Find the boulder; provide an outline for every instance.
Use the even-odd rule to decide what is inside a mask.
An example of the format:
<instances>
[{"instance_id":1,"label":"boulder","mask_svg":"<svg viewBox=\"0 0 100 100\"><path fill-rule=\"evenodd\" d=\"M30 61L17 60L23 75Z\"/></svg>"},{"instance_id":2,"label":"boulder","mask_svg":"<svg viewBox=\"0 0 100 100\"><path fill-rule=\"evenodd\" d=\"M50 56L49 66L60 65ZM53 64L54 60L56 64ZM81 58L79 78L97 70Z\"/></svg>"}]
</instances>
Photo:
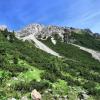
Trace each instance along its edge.
<instances>
[{"instance_id":1,"label":"boulder","mask_svg":"<svg viewBox=\"0 0 100 100\"><path fill-rule=\"evenodd\" d=\"M27 96L24 96L20 99L23 100L28 100Z\"/></svg>"},{"instance_id":2,"label":"boulder","mask_svg":"<svg viewBox=\"0 0 100 100\"><path fill-rule=\"evenodd\" d=\"M17 100L14 98L9 98L6 100Z\"/></svg>"},{"instance_id":3,"label":"boulder","mask_svg":"<svg viewBox=\"0 0 100 100\"><path fill-rule=\"evenodd\" d=\"M40 93L35 89L31 92L31 94L32 100L41 100L41 98L42 98Z\"/></svg>"}]
</instances>

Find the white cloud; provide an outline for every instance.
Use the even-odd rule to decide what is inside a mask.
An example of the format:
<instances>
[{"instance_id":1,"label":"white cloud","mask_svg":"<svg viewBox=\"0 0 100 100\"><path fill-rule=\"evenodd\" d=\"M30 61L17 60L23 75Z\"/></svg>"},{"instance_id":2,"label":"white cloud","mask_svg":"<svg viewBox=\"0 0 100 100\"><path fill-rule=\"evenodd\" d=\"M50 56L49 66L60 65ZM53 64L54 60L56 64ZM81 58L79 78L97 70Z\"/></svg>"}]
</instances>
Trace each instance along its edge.
<instances>
[{"instance_id":1,"label":"white cloud","mask_svg":"<svg viewBox=\"0 0 100 100\"><path fill-rule=\"evenodd\" d=\"M84 22L92 19L100 15L100 12L97 12L89 14L83 18L83 20Z\"/></svg>"}]
</instances>

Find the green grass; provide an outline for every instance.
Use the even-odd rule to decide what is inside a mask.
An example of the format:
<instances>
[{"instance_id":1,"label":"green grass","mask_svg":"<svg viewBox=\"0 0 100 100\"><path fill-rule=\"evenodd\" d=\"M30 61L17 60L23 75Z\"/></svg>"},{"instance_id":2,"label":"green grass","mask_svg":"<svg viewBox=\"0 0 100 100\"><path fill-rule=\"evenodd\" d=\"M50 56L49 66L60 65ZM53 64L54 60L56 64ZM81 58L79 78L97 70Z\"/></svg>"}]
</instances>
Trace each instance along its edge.
<instances>
[{"instance_id":1,"label":"green grass","mask_svg":"<svg viewBox=\"0 0 100 100\"><path fill-rule=\"evenodd\" d=\"M93 58L90 54L81 50L80 49L69 44L64 43L57 40L57 44L55 45L54 46L49 38L47 41L41 41L44 43L55 51L59 53L61 55L65 57L63 58L58 58L44 52L45 51L40 50L33 45L34 44L27 41L23 42L20 40L16 39L12 42L6 39L2 33L0 33L0 62L0 80L2 77L2 82L0 85L0 93L2 94L2 98L0 97L1 100L7 100L8 97L14 97L18 99L25 95L30 95L31 91L29 91L31 84L32 89L37 88L43 95L45 90L49 88L53 90L55 94L59 93L57 94L64 95L69 94L70 100L75 100L73 99L77 97L77 94L83 90L86 90L91 92L91 90L95 90L96 88L96 92L99 93L100 87L100 83L99 81L100 77L99 72L100 74L100 62L99 62ZM90 85L95 87L91 88L88 84L88 90L83 87L86 85L86 82L92 83ZM97 94L96 94L92 91L93 92L90 96L90 98L92 94L92 97L97 97ZM14 63L14 58L15 58L19 61L16 63ZM86 43L90 43L88 46L91 46L91 41ZM84 36L82 41L84 41L84 40L86 36ZM51 93L48 97L51 96L52 98L52 94ZM93 41L95 41L94 44L97 43L94 39ZM83 34L79 34L77 35L81 35ZM99 47L95 47L98 48L99 50ZM5 98L6 96L6 99L2 99ZM44 76L44 77L41 76L45 75ZM78 39L79 41L79 36Z\"/></svg>"},{"instance_id":2,"label":"green grass","mask_svg":"<svg viewBox=\"0 0 100 100\"><path fill-rule=\"evenodd\" d=\"M95 37L92 36L87 33L83 32L80 32L83 34L80 34L72 33L72 37L76 39L76 42L75 43L85 47L99 51L100 51L100 40L95 38Z\"/></svg>"},{"instance_id":3,"label":"green grass","mask_svg":"<svg viewBox=\"0 0 100 100\"><path fill-rule=\"evenodd\" d=\"M62 80L59 79L57 82L53 83L53 90L54 94L65 95L68 93L68 86L66 81Z\"/></svg>"},{"instance_id":4,"label":"green grass","mask_svg":"<svg viewBox=\"0 0 100 100\"><path fill-rule=\"evenodd\" d=\"M30 82L30 81L35 79L37 81L41 81L41 80L40 76L43 71L39 70L35 68L31 71L31 70L24 73L22 73L17 77L20 79L22 79L28 82Z\"/></svg>"}]
</instances>

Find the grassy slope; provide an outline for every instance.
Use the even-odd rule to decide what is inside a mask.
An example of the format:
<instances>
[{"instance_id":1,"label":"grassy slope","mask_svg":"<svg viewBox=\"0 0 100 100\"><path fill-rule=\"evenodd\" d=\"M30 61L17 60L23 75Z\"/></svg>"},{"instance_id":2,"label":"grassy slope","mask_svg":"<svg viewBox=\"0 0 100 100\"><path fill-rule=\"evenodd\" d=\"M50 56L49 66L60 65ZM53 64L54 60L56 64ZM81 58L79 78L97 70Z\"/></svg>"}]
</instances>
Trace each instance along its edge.
<instances>
[{"instance_id":1,"label":"grassy slope","mask_svg":"<svg viewBox=\"0 0 100 100\"><path fill-rule=\"evenodd\" d=\"M0 50L2 50L3 48L4 55L0 54L1 55L0 57L5 59L4 60L5 65L0 66L0 77L1 83L0 83L1 85L0 86L1 88L0 99L1 98L3 99L4 97L1 97L1 96L5 95L5 100L7 95L7 97L11 97L19 94L9 87L9 83L10 85L11 86L17 83L17 84L21 82L22 81L27 81L27 83L28 83L33 80L35 79L36 81L40 81L41 79L40 75L42 75L40 74L44 72L42 71L46 69L42 67L44 66L45 68L44 62L43 64L39 64L42 62L43 59L46 63L48 60L45 60L49 55L40 50L36 49L33 45L34 44L28 43L24 43L21 41L16 39L16 40L12 42L12 43L7 40L3 35L4 34L0 33ZM18 63L16 64L13 63L13 58L16 56L18 60ZM17 80L14 80L13 77L16 77ZM16 93L11 93L14 92ZM45 54L45 58L44 56ZM0 63L2 63L1 61ZM10 89L12 90L9 90Z\"/></svg>"},{"instance_id":2,"label":"grassy slope","mask_svg":"<svg viewBox=\"0 0 100 100\"><path fill-rule=\"evenodd\" d=\"M49 37L49 39L45 41L41 41L57 52L63 56L65 56L65 58L67 58L64 62L68 64L70 66L64 70L66 71L65 73L65 75L67 71L67 76L71 76L69 77L72 78L74 80L78 78L78 79L81 84L81 86L85 87L84 84L86 84L88 82L92 83L96 83L97 84L93 87L97 88L98 86L98 83L100 88L100 84L99 84L100 80L100 62L96 60L93 58L92 58L91 54L88 53L79 49L79 48L73 46L69 44L64 43L57 41L57 43L55 46L51 41ZM93 42L94 40L93 44L97 43L99 43L94 46L95 51L96 50L98 50L99 52L100 45L98 45L100 43L100 42L95 41L95 38L93 41L93 39L91 36L90 39L91 37ZM87 42L86 41L87 45L83 44L85 45L81 45L87 47L94 49L93 48L93 46L90 45L92 45L91 38L90 40L88 39L85 40L91 41L89 42L91 43ZM84 41L85 39L85 37L81 37L84 38L83 40ZM99 88L98 88L98 91L100 91ZM94 79L98 78L97 79L97 80ZM89 38L89 36L87 37ZM87 44L89 43L89 45Z\"/></svg>"},{"instance_id":3,"label":"grassy slope","mask_svg":"<svg viewBox=\"0 0 100 100\"><path fill-rule=\"evenodd\" d=\"M44 93L44 90L48 88L52 88L53 89L53 93L55 93L55 89L56 87L59 91L59 87L62 87L62 89L59 93L60 95L62 90L70 96L71 91L76 92L71 88L69 86L74 87L77 91L77 93L74 93L71 100L74 100L74 96L75 98L80 90L76 87L83 89L83 88L88 90L90 94L94 95L94 96L98 95L99 88L100 86L99 81L100 75L99 77L100 69L100 63L92 58L91 55L83 51L82 51L75 47L59 42L54 46L49 40L45 42L48 46L52 48L56 51L65 56L65 58L59 59L36 48L33 44L34 43L29 43L28 41L24 42L15 38L13 42L11 42L5 38L4 33L0 32L0 50L5 54L0 54L0 61L1 59L0 66L0 81L1 79L0 88L1 88L0 93L0 99L5 100L9 97L21 98L24 95L28 95L29 97L30 91L34 89L35 88L41 92L42 93ZM91 82L93 87L92 88L90 87L88 88L85 86L86 82ZM66 89L68 85L68 91L67 89L66 92L65 89L64 90L64 86L66 82ZM19 62L15 63L14 64L15 57L18 61ZM96 94L91 90L95 90L96 87ZM47 98L50 96L48 94ZM13 78L16 77L16 79ZM70 59L72 60L67 60ZM60 79L61 81L58 80ZM62 86L60 85L63 84Z\"/></svg>"},{"instance_id":4,"label":"grassy slope","mask_svg":"<svg viewBox=\"0 0 100 100\"><path fill-rule=\"evenodd\" d=\"M9 97L21 98L21 96L26 94L33 90L34 88L34 87L41 92L41 91L46 89L43 89L46 87L47 90L48 87L49 89L48 83L52 84L48 80L47 82L42 78L40 77L42 76L41 73L43 74L43 72L45 76L52 77L49 66L52 66L52 64L55 68L56 64L55 63L60 64L60 60L59 59L59 63L57 63L57 58L46 53L45 52L38 49L31 43L27 42L29 41L23 42L22 41L17 39L14 37L15 40L12 42L6 38L5 37L3 32L1 32L0 35L0 50L1 54L0 55L1 59L0 64L0 81L1 79L0 88L1 88L0 95L0 99L5 100ZM55 82L57 78L58 77L54 74L53 74L54 78ZM14 59L15 57L18 61L15 65L14 61ZM31 89L30 91L30 88L32 86L33 86ZM48 75L45 74L48 73ZM56 67L55 70L57 69ZM53 69L52 70L53 72ZM51 79L52 81L52 78ZM21 91L23 92L20 92Z\"/></svg>"},{"instance_id":5,"label":"grassy slope","mask_svg":"<svg viewBox=\"0 0 100 100\"><path fill-rule=\"evenodd\" d=\"M72 32L72 38L73 36L76 40L76 42L75 43L83 46L89 48L99 51L100 51L100 40L95 38L95 37L89 35L88 33L84 32L76 33Z\"/></svg>"}]
</instances>

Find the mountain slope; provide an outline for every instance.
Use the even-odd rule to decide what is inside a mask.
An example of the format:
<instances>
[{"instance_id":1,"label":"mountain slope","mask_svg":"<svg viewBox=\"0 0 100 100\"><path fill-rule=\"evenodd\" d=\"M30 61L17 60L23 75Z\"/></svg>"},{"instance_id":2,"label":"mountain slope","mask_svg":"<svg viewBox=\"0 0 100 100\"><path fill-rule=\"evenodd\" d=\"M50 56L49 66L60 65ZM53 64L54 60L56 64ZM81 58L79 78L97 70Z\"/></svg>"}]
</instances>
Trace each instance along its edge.
<instances>
[{"instance_id":1,"label":"mountain slope","mask_svg":"<svg viewBox=\"0 0 100 100\"><path fill-rule=\"evenodd\" d=\"M100 61L100 52L90 49L89 49L85 47L84 47L74 44L71 45L81 48L80 49L85 51L91 54L93 58L94 58Z\"/></svg>"},{"instance_id":2,"label":"mountain slope","mask_svg":"<svg viewBox=\"0 0 100 100\"><path fill-rule=\"evenodd\" d=\"M100 51L100 39L98 35L98 38L94 36L96 35L92 33L92 36L90 33L83 31L80 32L76 34L75 32L72 32L72 37L76 39L75 44L81 45L81 46L85 47L96 50L96 51Z\"/></svg>"},{"instance_id":3,"label":"mountain slope","mask_svg":"<svg viewBox=\"0 0 100 100\"><path fill-rule=\"evenodd\" d=\"M69 100L73 100L81 98L80 95L86 95L86 100L98 100L100 97L100 63L98 60L94 59L90 53L84 51L77 47L70 44L69 42L72 41L71 44L75 39L75 43L77 44L74 36L70 35L70 33L69 28L66 34L67 34L68 37L64 36L64 28L49 26L49 30L43 26L40 28L38 28L42 26L33 25L29 27L28 27L21 31L17 33L16 32L17 39L14 35L14 32L8 32L7 30L1 31L0 32L0 90L0 99L2 100L6 100L13 97L13 98L20 99L24 96L27 96L29 100L31 99L30 94L30 92L34 89L36 89L42 94L43 100L52 100L54 97L59 98L63 97L68 96ZM49 46L50 50L54 50L52 55L49 53L45 52L45 50L41 49L41 43L43 47L44 45L46 50ZM56 51L61 57L53 56ZM50 38L53 38L56 42L56 44L52 43L52 39ZM36 44L40 46L40 49L36 47ZM95 44L97 40L93 39L94 43ZM87 45L92 45L87 43L88 44L83 47L87 47ZM99 52L99 45L97 48ZM79 40L79 36L77 40L78 42ZM25 41L24 41L20 39L25 39ZM46 33L48 31L49 35ZM47 92L50 90L52 92ZM90 35L89 38L91 37Z\"/></svg>"},{"instance_id":4,"label":"mountain slope","mask_svg":"<svg viewBox=\"0 0 100 100\"><path fill-rule=\"evenodd\" d=\"M41 42L39 40L37 40L33 34L30 35L23 38L22 38L22 40L26 41L25 40L29 40L30 41L30 40L33 40L34 41L37 48L41 49L42 50L55 56L60 57L60 55L54 51L50 49L50 48L45 45ZM21 38L20 39L21 39Z\"/></svg>"}]
</instances>

